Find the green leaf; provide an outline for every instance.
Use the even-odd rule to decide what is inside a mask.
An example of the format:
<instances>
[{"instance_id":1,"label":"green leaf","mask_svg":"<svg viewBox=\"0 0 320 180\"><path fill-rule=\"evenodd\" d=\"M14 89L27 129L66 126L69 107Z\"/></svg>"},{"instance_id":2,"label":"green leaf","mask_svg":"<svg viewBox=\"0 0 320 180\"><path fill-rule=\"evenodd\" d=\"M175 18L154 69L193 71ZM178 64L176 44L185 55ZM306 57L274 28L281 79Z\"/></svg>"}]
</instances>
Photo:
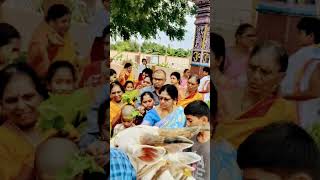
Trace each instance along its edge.
<instances>
[{"instance_id":1,"label":"green leaf","mask_svg":"<svg viewBox=\"0 0 320 180\"><path fill-rule=\"evenodd\" d=\"M206 102L206 103L210 109L210 100Z\"/></svg>"},{"instance_id":2,"label":"green leaf","mask_svg":"<svg viewBox=\"0 0 320 180\"><path fill-rule=\"evenodd\" d=\"M178 40L182 40L185 34L186 16L191 13L192 8L189 4L190 0L176 0L172 1L162 0L111 0L111 11L110 9L111 16L110 20L111 28L111 32L114 37L119 36L128 41L131 37L135 37L139 35L143 38L147 39L156 37L159 31L163 32L172 40L176 39Z\"/></svg>"},{"instance_id":3,"label":"green leaf","mask_svg":"<svg viewBox=\"0 0 320 180\"><path fill-rule=\"evenodd\" d=\"M52 128L54 123L53 121L47 120L43 118L42 118L40 119L39 120L39 126L43 131L44 129L44 131Z\"/></svg>"},{"instance_id":4,"label":"green leaf","mask_svg":"<svg viewBox=\"0 0 320 180\"><path fill-rule=\"evenodd\" d=\"M59 174L57 178L57 180L67 180L72 179L76 176L83 173L83 172L87 170L90 172L99 172L104 173L104 169L97 165L93 157L85 154L77 153L79 154L75 154L70 160L68 164Z\"/></svg>"},{"instance_id":5,"label":"green leaf","mask_svg":"<svg viewBox=\"0 0 320 180\"><path fill-rule=\"evenodd\" d=\"M316 123L312 125L312 126L308 131L310 135L311 135L319 147L320 147L320 123Z\"/></svg>"},{"instance_id":6,"label":"green leaf","mask_svg":"<svg viewBox=\"0 0 320 180\"><path fill-rule=\"evenodd\" d=\"M131 115L132 118L136 118L138 116L142 116L140 112L136 110L134 110Z\"/></svg>"},{"instance_id":7,"label":"green leaf","mask_svg":"<svg viewBox=\"0 0 320 180\"><path fill-rule=\"evenodd\" d=\"M54 124L53 122L53 128L58 130L62 130L64 128L65 124L64 118L62 116L58 116L53 119Z\"/></svg>"}]
</instances>

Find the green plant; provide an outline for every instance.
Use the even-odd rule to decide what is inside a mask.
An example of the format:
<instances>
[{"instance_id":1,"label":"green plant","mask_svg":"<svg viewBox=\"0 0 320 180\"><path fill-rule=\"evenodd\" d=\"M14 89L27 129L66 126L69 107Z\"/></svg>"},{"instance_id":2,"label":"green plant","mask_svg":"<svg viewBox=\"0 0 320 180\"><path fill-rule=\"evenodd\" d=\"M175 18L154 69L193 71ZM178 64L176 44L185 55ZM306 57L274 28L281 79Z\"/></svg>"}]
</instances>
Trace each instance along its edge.
<instances>
[{"instance_id":1,"label":"green plant","mask_svg":"<svg viewBox=\"0 0 320 180\"><path fill-rule=\"evenodd\" d=\"M138 110L134 110L131 114L131 117L134 119L139 116L143 116L142 115Z\"/></svg>"},{"instance_id":2,"label":"green plant","mask_svg":"<svg viewBox=\"0 0 320 180\"><path fill-rule=\"evenodd\" d=\"M122 102L126 104L133 104L134 101L136 101L139 94L139 91L137 90L132 90L134 91L129 91L124 93L122 96Z\"/></svg>"},{"instance_id":3,"label":"green plant","mask_svg":"<svg viewBox=\"0 0 320 180\"><path fill-rule=\"evenodd\" d=\"M99 172L104 173L104 171L101 167L97 165L93 157L90 156L82 153L76 153L71 159L67 165L59 174L57 178L57 180L67 180L74 179L76 176L81 174L85 172L83 171L95 172Z\"/></svg>"},{"instance_id":4,"label":"green plant","mask_svg":"<svg viewBox=\"0 0 320 180\"><path fill-rule=\"evenodd\" d=\"M308 131L310 135L311 135L319 147L320 147L320 123L316 123L312 125L312 126Z\"/></svg>"},{"instance_id":5,"label":"green plant","mask_svg":"<svg viewBox=\"0 0 320 180\"><path fill-rule=\"evenodd\" d=\"M124 59L123 54L121 52L119 53L113 57L113 60L116 61L123 61Z\"/></svg>"},{"instance_id":6,"label":"green plant","mask_svg":"<svg viewBox=\"0 0 320 180\"><path fill-rule=\"evenodd\" d=\"M146 54L159 55L165 56L166 55L176 57L190 57L192 53L191 50L187 49L184 49L180 48L176 49L164 46L154 42L150 42L146 41L142 43L141 48L141 52ZM129 41L123 41L115 42L117 43L111 45L111 49L120 52L139 52L139 46L140 46L137 42L128 40Z\"/></svg>"},{"instance_id":7,"label":"green plant","mask_svg":"<svg viewBox=\"0 0 320 180\"><path fill-rule=\"evenodd\" d=\"M170 68L170 65L167 63L162 63L158 65L158 66L166 68Z\"/></svg>"}]
</instances>

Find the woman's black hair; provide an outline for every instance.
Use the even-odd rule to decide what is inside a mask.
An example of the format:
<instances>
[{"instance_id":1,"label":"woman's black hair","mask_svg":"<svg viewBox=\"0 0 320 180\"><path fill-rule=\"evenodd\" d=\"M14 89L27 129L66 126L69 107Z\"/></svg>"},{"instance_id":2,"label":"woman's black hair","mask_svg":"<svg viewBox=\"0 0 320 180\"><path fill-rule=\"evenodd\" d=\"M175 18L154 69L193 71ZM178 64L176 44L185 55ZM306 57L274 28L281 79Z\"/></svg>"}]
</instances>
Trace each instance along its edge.
<instances>
[{"instance_id":1,"label":"woman's black hair","mask_svg":"<svg viewBox=\"0 0 320 180\"><path fill-rule=\"evenodd\" d=\"M71 13L70 9L66 6L62 4L55 4L49 7L46 17L45 18L46 23L47 22L54 21L66 15L72 14Z\"/></svg>"},{"instance_id":2,"label":"woman's black hair","mask_svg":"<svg viewBox=\"0 0 320 180\"><path fill-rule=\"evenodd\" d=\"M179 72L172 72L170 76L171 78L171 76L175 76L177 79L180 85L180 81L181 77Z\"/></svg>"},{"instance_id":3,"label":"woman's black hair","mask_svg":"<svg viewBox=\"0 0 320 180\"><path fill-rule=\"evenodd\" d=\"M154 76L153 75L153 73L152 69L148 68L146 68L141 72L146 74L150 77Z\"/></svg>"},{"instance_id":4,"label":"woman's black hair","mask_svg":"<svg viewBox=\"0 0 320 180\"><path fill-rule=\"evenodd\" d=\"M186 69L182 72L186 73L189 69Z\"/></svg>"},{"instance_id":5,"label":"woman's black hair","mask_svg":"<svg viewBox=\"0 0 320 180\"><path fill-rule=\"evenodd\" d=\"M244 24L240 24L237 29L235 33L235 37L243 35L248 29L253 28L254 28L254 26L248 23L242 23Z\"/></svg>"},{"instance_id":6,"label":"woman's black hair","mask_svg":"<svg viewBox=\"0 0 320 180\"><path fill-rule=\"evenodd\" d=\"M166 91L173 100L178 100L178 92L177 88L173 85L169 84L165 84L167 85L162 86L159 92L160 94L164 91Z\"/></svg>"},{"instance_id":7,"label":"woman's black hair","mask_svg":"<svg viewBox=\"0 0 320 180\"><path fill-rule=\"evenodd\" d=\"M114 76L112 75L117 74L115 70L114 69L110 69L110 76Z\"/></svg>"},{"instance_id":8,"label":"woman's black hair","mask_svg":"<svg viewBox=\"0 0 320 180\"><path fill-rule=\"evenodd\" d=\"M125 69L131 67L133 65L130 63L126 63L124 66Z\"/></svg>"},{"instance_id":9,"label":"woman's black hair","mask_svg":"<svg viewBox=\"0 0 320 180\"><path fill-rule=\"evenodd\" d=\"M0 23L0 47L4 46L8 44L9 44L12 39L19 39L21 38L20 34L16 28L11 25L7 23Z\"/></svg>"},{"instance_id":10,"label":"woman's black hair","mask_svg":"<svg viewBox=\"0 0 320 180\"><path fill-rule=\"evenodd\" d=\"M219 68L220 72L224 72L225 57L226 55L225 41L223 37L218 34L214 33L211 33L210 36L210 40L211 50L215 57L214 60L218 60L221 59L222 61L219 66Z\"/></svg>"},{"instance_id":11,"label":"woman's black hair","mask_svg":"<svg viewBox=\"0 0 320 180\"><path fill-rule=\"evenodd\" d=\"M134 87L134 82L129 80L130 81L126 81L124 85L125 90L128 84L132 84Z\"/></svg>"},{"instance_id":12,"label":"woman's black hair","mask_svg":"<svg viewBox=\"0 0 320 180\"><path fill-rule=\"evenodd\" d=\"M145 92L143 92L140 97L141 99L141 103L143 101L143 97L146 95L149 95L153 100L154 98L154 96L151 92L147 91Z\"/></svg>"},{"instance_id":13,"label":"woman's black hair","mask_svg":"<svg viewBox=\"0 0 320 180\"><path fill-rule=\"evenodd\" d=\"M74 67L70 62L66 61L55 61L55 62L51 64L48 70L47 77L46 79L49 84L52 80L52 79L57 71L57 70L61 68L65 68L69 69L72 75L73 80L76 81L77 79L76 75L76 71Z\"/></svg>"},{"instance_id":14,"label":"woman's black hair","mask_svg":"<svg viewBox=\"0 0 320 180\"><path fill-rule=\"evenodd\" d=\"M48 97L48 93L44 85L40 79L37 75L35 71L28 65L25 63L20 63L11 64L7 66L2 70L0 72L0 99L2 99L4 94L5 89L7 85L11 80L12 77L17 74L22 74L26 75L31 78L31 79L34 84L35 88L39 95L43 97L43 99L47 99Z\"/></svg>"},{"instance_id":15,"label":"woman's black hair","mask_svg":"<svg viewBox=\"0 0 320 180\"><path fill-rule=\"evenodd\" d=\"M119 86L122 92L125 93L125 90L123 86L117 81L116 81L112 83L111 82L110 89L110 94L112 90L115 86Z\"/></svg>"}]
</instances>

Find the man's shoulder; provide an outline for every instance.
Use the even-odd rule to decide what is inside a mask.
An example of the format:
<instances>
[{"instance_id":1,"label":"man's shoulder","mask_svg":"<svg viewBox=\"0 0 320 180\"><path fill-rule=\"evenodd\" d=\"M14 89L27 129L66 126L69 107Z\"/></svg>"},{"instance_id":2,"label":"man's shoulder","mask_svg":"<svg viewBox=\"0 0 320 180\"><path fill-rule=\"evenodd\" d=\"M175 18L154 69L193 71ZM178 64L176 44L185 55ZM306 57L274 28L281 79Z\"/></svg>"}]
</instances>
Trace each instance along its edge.
<instances>
[{"instance_id":1,"label":"man's shoulder","mask_svg":"<svg viewBox=\"0 0 320 180\"><path fill-rule=\"evenodd\" d=\"M140 93L147 92L148 91L153 92L154 91L154 87L152 86L148 86L150 87L145 87L140 90Z\"/></svg>"}]
</instances>

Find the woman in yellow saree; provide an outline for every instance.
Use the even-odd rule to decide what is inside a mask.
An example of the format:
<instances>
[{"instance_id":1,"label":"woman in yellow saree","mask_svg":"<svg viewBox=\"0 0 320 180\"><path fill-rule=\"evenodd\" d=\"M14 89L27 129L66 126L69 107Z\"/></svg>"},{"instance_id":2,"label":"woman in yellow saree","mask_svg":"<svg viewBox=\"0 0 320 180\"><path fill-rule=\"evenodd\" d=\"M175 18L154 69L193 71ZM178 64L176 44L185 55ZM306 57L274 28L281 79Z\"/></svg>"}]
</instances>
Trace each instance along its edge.
<instances>
[{"instance_id":1,"label":"woman in yellow saree","mask_svg":"<svg viewBox=\"0 0 320 180\"><path fill-rule=\"evenodd\" d=\"M38 27L35 30L29 45L28 54L28 63L33 67L40 77L44 77L51 63L57 60L66 60L73 64L76 68L79 66L78 62L74 43L69 33L71 17L71 13L70 9L66 6L62 4L54 4L49 8L44 22L40 23Z\"/></svg>"},{"instance_id":2,"label":"woman in yellow saree","mask_svg":"<svg viewBox=\"0 0 320 180\"><path fill-rule=\"evenodd\" d=\"M119 123L121 112L122 105L123 105L121 101L122 101L122 96L125 92L124 88L123 88L119 82L112 82L110 88L110 100L111 98L110 105L110 128L114 127L117 123Z\"/></svg>"},{"instance_id":3,"label":"woman in yellow saree","mask_svg":"<svg viewBox=\"0 0 320 180\"><path fill-rule=\"evenodd\" d=\"M293 103L283 99L278 96L278 91L281 81L285 75L288 63L288 56L284 48L276 43L271 41L266 41L257 45L253 50L250 56L247 74L248 79L248 83L246 87L228 92L221 92L224 98L225 112L226 112L218 123L215 129L214 139L224 139L231 143L236 148L253 132L269 124L280 121L292 121L297 123L297 116L296 107Z\"/></svg>"},{"instance_id":4,"label":"woman in yellow saree","mask_svg":"<svg viewBox=\"0 0 320 180\"><path fill-rule=\"evenodd\" d=\"M4 180L19 179L25 179L33 177L33 166L34 154L36 146L44 140L44 136L38 130L35 126L39 115L37 109L40 104L47 96L45 89L40 84L35 72L29 67L24 64L20 64L16 65L11 65L5 68L0 76L0 99L2 106L2 114L5 118L5 121L0 128L0 159L1 163L0 168L0 179Z\"/></svg>"},{"instance_id":5,"label":"woman in yellow saree","mask_svg":"<svg viewBox=\"0 0 320 180\"><path fill-rule=\"evenodd\" d=\"M196 75L192 75L189 79L188 81L187 90L183 96L181 97L185 97L183 99L178 101L178 105L183 107L183 108L187 106L190 103L197 100L203 100L203 96L202 94L198 92L198 88L200 83L200 79Z\"/></svg>"}]
</instances>

